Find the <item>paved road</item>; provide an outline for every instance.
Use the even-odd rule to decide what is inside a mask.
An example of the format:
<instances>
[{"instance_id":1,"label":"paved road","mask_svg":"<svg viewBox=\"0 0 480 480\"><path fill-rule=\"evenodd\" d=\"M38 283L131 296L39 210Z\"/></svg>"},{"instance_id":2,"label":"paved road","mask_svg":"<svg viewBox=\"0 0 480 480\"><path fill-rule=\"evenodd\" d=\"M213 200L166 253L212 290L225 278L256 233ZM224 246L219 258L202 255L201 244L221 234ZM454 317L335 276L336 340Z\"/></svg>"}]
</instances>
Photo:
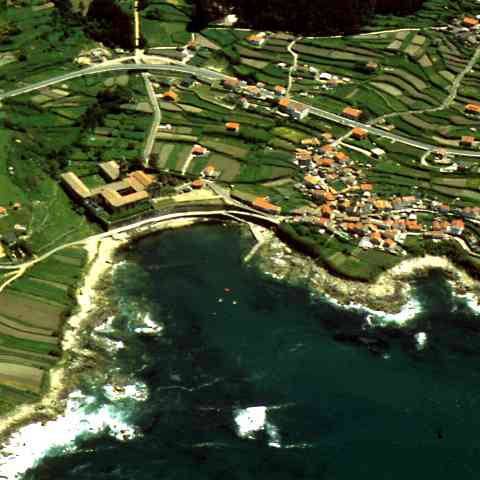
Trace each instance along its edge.
<instances>
[{"instance_id":1,"label":"paved road","mask_svg":"<svg viewBox=\"0 0 480 480\"><path fill-rule=\"evenodd\" d=\"M365 129L370 133L376 135L404 144L405 144L424 150L433 150L440 147L437 145L431 144L386 131L380 128L367 125L315 107L310 107L310 113L314 115L351 128L358 127ZM453 155L475 157L480 157L480 152L458 149L446 148L446 152Z\"/></svg>"},{"instance_id":2,"label":"paved road","mask_svg":"<svg viewBox=\"0 0 480 480\"><path fill-rule=\"evenodd\" d=\"M240 210L227 210L223 209L215 210L194 210L186 212L179 212L161 215L143 220L124 226L84 238L80 240L66 243L56 247L41 255L33 259L26 262L13 265L0 265L0 270L5 270L9 271L20 270L24 271L54 254L66 248L82 245L89 241L96 240L100 241L105 238L115 236L133 230L171 220L194 217L205 217L219 215L223 215L235 218L234 215L245 215L277 225L280 224L280 220L257 211L251 211L243 208Z\"/></svg>"},{"instance_id":3,"label":"paved road","mask_svg":"<svg viewBox=\"0 0 480 480\"><path fill-rule=\"evenodd\" d=\"M161 111L159 107L157 99L152 84L149 79L146 73L142 74L144 79L147 91L154 113L152 122L149 133L146 139L145 144L143 155L145 163L148 165L150 157L153 147L155 141L156 133L161 121Z\"/></svg>"},{"instance_id":4,"label":"paved road","mask_svg":"<svg viewBox=\"0 0 480 480\"><path fill-rule=\"evenodd\" d=\"M7 98L16 96L27 93L56 84L85 76L115 71L161 71L183 73L196 75L211 79L221 79L227 76L218 72L213 71L196 67L179 64L121 64L115 65L109 64L107 65L96 65L91 67L83 68L73 72L51 78L47 80L39 82L6 92L0 93L0 100Z\"/></svg>"},{"instance_id":5,"label":"paved road","mask_svg":"<svg viewBox=\"0 0 480 480\"><path fill-rule=\"evenodd\" d=\"M400 112L387 113L376 118L369 123L371 125L377 124L379 121L398 116L409 114L419 114L440 111L450 107L457 96L459 88L464 78L472 69L480 57L480 47L477 47L474 54L469 61L463 70L459 72L449 89L449 94L439 106L430 108Z\"/></svg>"},{"instance_id":6,"label":"paved road","mask_svg":"<svg viewBox=\"0 0 480 480\"><path fill-rule=\"evenodd\" d=\"M219 80L228 77L219 72L183 64L137 64L101 65L85 68L30 85L0 94L0 100L30 92L45 87L77 78L87 75L116 71L155 71L185 73L199 77ZM369 133L401 143L406 144L424 150L432 150L439 147L438 145L430 144L394 133L386 131L377 127L364 124L341 116L319 108L310 106L310 110L311 114L351 128L358 127L366 129ZM468 150L446 148L447 154L480 158L480 152L475 152Z\"/></svg>"},{"instance_id":7,"label":"paved road","mask_svg":"<svg viewBox=\"0 0 480 480\"><path fill-rule=\"evenodd\" d=\"M296 53L293 49L297 41L298 41L303 37L298 37L293 40L293 41L289 43L287 47L287 51L291 54L293 58L293 62L289 70L287 90L287 95L289 95L291 89L293 84L293 74L296 69L297 69L298 61L298 53Z\"/></svg>"}]
</instances>

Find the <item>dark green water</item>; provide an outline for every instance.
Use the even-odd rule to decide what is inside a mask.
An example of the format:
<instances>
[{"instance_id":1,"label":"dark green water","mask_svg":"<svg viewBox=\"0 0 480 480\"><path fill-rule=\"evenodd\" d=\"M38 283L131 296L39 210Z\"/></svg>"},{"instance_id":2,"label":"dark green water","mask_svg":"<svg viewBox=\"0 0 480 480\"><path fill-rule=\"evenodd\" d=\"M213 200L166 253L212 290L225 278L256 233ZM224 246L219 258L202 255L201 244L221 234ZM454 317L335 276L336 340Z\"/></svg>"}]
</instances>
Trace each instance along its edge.
<instances>
[{"instance_id":1,"label":"dark green water","mask_svg":"<svg viewBox=\"0 0 480 480\"><path fill-rule=\"evenodd\" d=\"M33 479L229 479L402 479L408 478L473 479L480 475L480 319L452 298L442 276L436 272L420 282L417 290L426 310L410 330L402 333L396 329L368 330L363 315L342 310L327 303L313 300L307 288L289 286L262 276L254 266L246 267L241 262L250 245L238 228L217 226L201 226L167 232L140 240L126 255L127 263L115 272L117 315L111 337L125 342L125 348L112 357L110 367L131 374L148 385L151 397L130 413L130 420L144 435L123 443L105 435L80 442L74 453L46 459L25 477ZM241 439L234 416L248 408L266 406L266 427ZM130 324L137 311L149 312L154 320L165 325L162 335L151 337L133 333ZM416 330L428 331L427 348L417 353L413 336Z\"/></svg>"}]
</instances>

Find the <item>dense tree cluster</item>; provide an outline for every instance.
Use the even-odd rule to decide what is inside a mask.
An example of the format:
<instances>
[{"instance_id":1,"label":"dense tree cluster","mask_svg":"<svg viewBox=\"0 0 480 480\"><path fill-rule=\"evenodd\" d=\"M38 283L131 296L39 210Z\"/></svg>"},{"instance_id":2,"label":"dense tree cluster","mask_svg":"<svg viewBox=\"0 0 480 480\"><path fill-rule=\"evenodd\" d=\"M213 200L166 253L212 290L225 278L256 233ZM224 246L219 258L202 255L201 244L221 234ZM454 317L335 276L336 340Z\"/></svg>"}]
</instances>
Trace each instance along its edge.
<instances>
[{"instance_id":1,"label":"dense tree cluster","mask_svg":"<svg viewBox=\"0 0 480 480\"><path fill-rule=\"evenodd\" d=\"M112 0L94 0L90 5L87 15L88 24L87 31L94 40L101 42L105 45L111 47L120 47L126 49L132 49L134 44L134 35L132 17Z\"/></svg>"},{"instance_id":2,"label":"dense tree cluster","mask_svg":"<svg viewBox=\"0 0 480 480\"><path fill-rule=\"evenodd\" d=\"M90 106L80 118L79 123L82 130L92 130L98 126L102 126L106 115L110 113L120 113L120 106L125 103L129 103L132 99L131 91L126 87L116 86L115 88L103 90L97 94L96 99L97 101Z\"/></svg>"},{"instance_id":3,"label":"dense tree cluster","mask_svg":"<svg viewBox=\"0 0 480 480\"><path fill-rule=\"evenodd\" d=\"M125 10L120 7L114 0L93 0L88 9L86 16L81 15L85 6L84 2L80 2L80 9L73 9L71 0L54 0L58 12L70 27L81 27L88 36L94 40L102 43L106 46L112 48L118 47L128 50L133 50L134 46L134 30L131 9ZM140 44L145 45L144 39L140 37Z\"/></svg>"},{"instance_id":4,"label":"dense tree cluster","mask_svg":"<svg viewBox=\"0 0 480 480\"><path fill-rule=\"evenodd\" d=\"M256 30L288 31L300 34L319 35L337 34L341 33L346 34L358 32L360 28L374 13L385 14L398 14L403 15L413 13L422 6L424 0L279 0L264 0L260 2L256 0L196 0L196 27L201 27L206 20L210 21L229 13L235 13L240 19L240 26L247 26Z\"/></svg>"}]
</instances>

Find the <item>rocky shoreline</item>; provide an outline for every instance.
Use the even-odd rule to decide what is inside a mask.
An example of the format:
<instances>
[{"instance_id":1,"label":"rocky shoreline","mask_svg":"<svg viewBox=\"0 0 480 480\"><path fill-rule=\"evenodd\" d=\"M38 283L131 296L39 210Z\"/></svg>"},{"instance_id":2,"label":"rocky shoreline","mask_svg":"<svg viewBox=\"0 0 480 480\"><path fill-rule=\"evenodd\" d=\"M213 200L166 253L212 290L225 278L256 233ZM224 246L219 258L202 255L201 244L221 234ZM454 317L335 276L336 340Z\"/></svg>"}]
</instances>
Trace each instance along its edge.
<instances>
[{"instance_id":1,"label":"rocky shoreline","mask_svg":"<svg viewBox=\"0 0 480 480\"><path fill-rule=\"evenodd\" d=\"M94 238L85 241L85 248L89 254L84 276L76 294L77 306L65 324L62 341L62 357L58 364L50 371L48 386L43 397L37 402L23 405L0 420L0 479L2 458L7 459L11 454L9 442L11 436L21 428L34 423L44 424L64 414L66 410L69 396L78 386L84 376L95 377L94 372L99 372L104 361L101 345L92 345L91 336L94 329L105 323L112 314L112 308L107 298L102 295L111 285L112 266L115 262L115 257L126 245L140 237L162 230L185 227L201 221L212 221L208 219L182 219L144 226L135 229L118 237L98 239ZM111 380L105 377L105 382Z\"/></svg>"},{"instance_id":2,"label":"rocky shoreline","mask_svg":"<svg viewBox=\"0 0 480 480\"><path fill-rule=\"evenodd\" d=\"M208 219L179 220L152 225L133 230L119 238L91 239L84 244L89 254L89 262L82 286L77 291L78 306L74 315L67 321L62 344L64 353L60 362L51 372L48 392L39 402L22 406L10 416L3 418L0 424L0 452L3 457L0 461L0 476L1 465L15 454L9 441L13 434L23 427L34 423L42 425L64 414L68 406L69 395L78 388L79 383L85 376L98 377L97 372L101 371L105 353L92 342L92 332L114 314L107 298L101 295L110 288L115 256L124 247L136 239L160 230L183 227L212 219ZM403 326L418 313L418 308L407 307L412 301L414 287L411 281L432 269L441 269L446 275L454 293L459 296L468 297L480 304L480 284L454 265L447 258L428 256L406 260L383 274L373 283L369 284L342 279L331 274L306 255L293 251L273 235L261 245L255 257L255 264L266 275L296 285L309 285L314 297L326 299L345 308L352 308L390 317L396 325ZM128 379L111 379L106 373L96 380L119 385Z\"/></svg>"},{"instance_id":3,"label":"rocky shoreline","mask_svg":"<svg viewBox=\"0 0 480 480\"><path fill-rule=\"evenodd\" d=\"M454 294L459 296L470 295L480 299L480 283L476 281L445 257L427 256L405 260L396 266L379 276L375 282L367 283L343 279L330 273L309 257L294 251L275 237L261 247L257 261L259 268L265 273L277 279L284 280L293 284L302 284L307 285L318 295L346 308L354 308L389 317L395 322L402 325L406 323L417 314L420 306L412 307L414 284L414 280L431 271L437 269L442 270L446 276L452 288Z\"/></svg>"}]
</instances>

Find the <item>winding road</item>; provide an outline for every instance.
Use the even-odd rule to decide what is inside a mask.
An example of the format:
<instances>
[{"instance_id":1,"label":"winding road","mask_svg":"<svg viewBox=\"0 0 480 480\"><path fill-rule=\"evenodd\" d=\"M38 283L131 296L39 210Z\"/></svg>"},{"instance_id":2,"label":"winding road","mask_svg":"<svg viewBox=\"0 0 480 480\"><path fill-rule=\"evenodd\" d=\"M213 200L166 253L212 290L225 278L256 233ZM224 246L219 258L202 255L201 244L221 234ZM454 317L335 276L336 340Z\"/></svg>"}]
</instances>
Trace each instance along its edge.
<instances>
[{"instance_id":1,"label":"winding road","mask_svg":"<svg viewBox=\"0 0 480 480\"><path fill-rule=\"evenodd\" d=\"M445 99L439 106L425 109L389 113L378 117L369 123L369 125L373 125L385 119L408 114L419 114L444 110L450 106L457 96L459 88L466 74L469 73L480 58L480 46L479 46L470 60L462 71L458 73L454 81L450 87L448 96Z\"/></svg>"},{"instance_id":2,"label":"winding road","mask_svg":"<svg viewBox=\"0 0 480 480\"><path fill-rule=\"evenodd\" d=\"M85 68L26 86L6 92L0 93L0 100L20 95L88 75L119 71L153 71L179 73L183 73L211 80L221 80L230 77L222 73L212 70L174 62L170 59L158 59L162 61L168 60L169 64L117 64L97 65ZM375 135L397 142L415 147L422 150L433 150L439 146L387 131L377 127L346 118L340 115L304 103L309 108L310 114L350 128L360 127ZM447 148L446 152L451 155L466 156L480 158L480 152L451 148ZM480 54L480 48L470 62L475 62Z\"/></svg>"}]
</instances>

